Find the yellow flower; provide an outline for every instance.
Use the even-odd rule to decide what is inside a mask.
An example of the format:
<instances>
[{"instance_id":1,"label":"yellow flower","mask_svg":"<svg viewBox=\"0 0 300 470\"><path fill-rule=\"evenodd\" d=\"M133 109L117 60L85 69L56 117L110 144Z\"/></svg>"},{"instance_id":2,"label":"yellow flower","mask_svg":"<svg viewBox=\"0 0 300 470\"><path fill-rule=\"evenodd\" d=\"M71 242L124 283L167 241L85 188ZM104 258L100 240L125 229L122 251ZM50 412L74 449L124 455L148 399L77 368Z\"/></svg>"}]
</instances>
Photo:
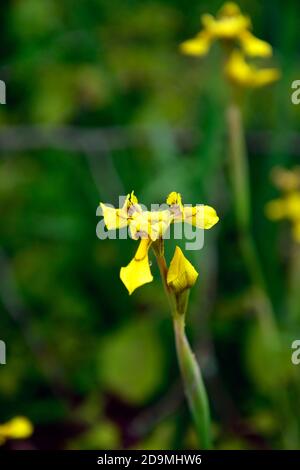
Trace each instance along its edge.
<instances>
[{"instance_id":1,"label":"yellow flower","mask_svg":"<svg viewBox=\"0 0 300 470\"><path fill-rule=\"evenodd\" d=\"M170 193L167 199L168 208L163 210L155 211L143 211L132 191L132 193L126 197L123 207L119 209L115 209L106 205L101 203L101 206L106 227L110 230L128 226L131 237L135 240L141 240L138 249L134 257L126 267L122 267L120 271L120 277L130 295L137 288L147 283L151 282L153 278L151 273L148 254L150 246L154 243L163 239L168 229L172 223L186 222L202 229L208 229L217 223L219 219L214 209L209 206L184 207L182 203L181 194L174 192Z\"/></svg>"},{"instance_id":2,"label":"yellow flower","mask_svg":"<svg viewBox=\"0 0 300 470\"><path fill-rule=\"evenodd\" d=\"M249 31L251 24L250 18L242 14L237 4L229 2L224 4L215 18L209 14L202 15L201 20L203 28L195 37L184 42L179 46L182 52L188 55L203 56L207 54L214 40L220 40L232 47L239 43L245 54L254 57L269 57L272 53L272 48L268 43L257 38Z\"/></svg>"},{"instance_id":3,"label":"yellow flower","mask_svg":"<svg viewBox=\"0 0 300 470\"><path fill-rule=\"evenodd\" d=\"M20 416L21 417L16 417L5 423L0 425L0 444L4 443L8 439L23 439L27 438L31 436L33 432L33 427L31 423L27 418Z\"/></svg>"},{"instance_id":4,"label":"yellow flower","mask_svg":"<svg viewBox=\"0 0 300 470\"><path fill-rule=\"evenodd\" d=\"M283 191L283 196L267 203L265 208L267 217L273 221L277 221L285 219L290 221L292 225L292 236L296 242L300 242L300 171L298 166L293 170L287 170L276 167L272 173L272 178L279 189Z\"/></svg>"},{"instance_id":5,"label":"yellow flower","mask_svg":"<svg viewBox=\"0 0 300 470\"><path fill-rule=\"evenodd\" d=\"M232 83L241 87L251 87L255 88L264 86L270 84L279 79L280 75L279 70L275 68L271 68L259 69L254 66L247 63L244 58L240 51L234 50L229 58L225 67L225 73L227 77Z\"/></svg>"},{"instance_id":6,"label":"yellow flower","mask_svg":"<svg viewBox=\"0 0 300 470\"><path fill-rule=\"evenodd\" d=\"M194 285L196 281L198 276L197 272L193 266L187 259L183 254L180 248L176 246L175 252L169 267L167 277L167 283L169 287L173 290L176 295L180 294L187 289L189 289Z\"/></svg>"}]
</instances>

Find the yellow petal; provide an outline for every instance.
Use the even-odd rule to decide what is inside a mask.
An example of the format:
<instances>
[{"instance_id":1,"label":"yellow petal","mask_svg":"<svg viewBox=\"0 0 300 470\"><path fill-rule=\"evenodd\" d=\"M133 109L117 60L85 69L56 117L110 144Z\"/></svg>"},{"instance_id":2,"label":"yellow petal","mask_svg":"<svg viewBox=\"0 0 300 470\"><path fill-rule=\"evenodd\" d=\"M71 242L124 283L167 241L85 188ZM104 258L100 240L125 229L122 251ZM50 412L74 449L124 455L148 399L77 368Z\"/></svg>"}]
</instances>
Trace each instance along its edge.
<instances>
[{"instance_id":1,"label":"yellow petal","mask_svg":"<svg viewBox=\"0 0 300 470\"><path fill-rule=\"evenodd\" d=\"M171 192L168 196L166 201L170 208L174 218L173 222L184 222L189 223L201 229L208 229L214 226L219 220L215 210L211 207L206 205L200 205L193 207L189 206L185 207L182 203L181 193Z\"/></svg>"},{"instance_id":2,"label":"yellow petal","mask_svg":"<svg viewBox=\"0 0 300 470\"><path fill-rule=\"evenodd\" d=\"M132 190L131 194L128 194L125 200L123 207L116 209L105 204L101 203L100 204L104 218L105 224L108 230L113 230L122 228L127 226L130 218L132 214L136 211L140 211L140 207L138 205L138 201Z\"/></svg>"},{"instance_id":3,"label":"yellow petal","mask_svg":"<svg viewBox=\"0 0 300 470\"><path fill-rule=\"evenodd\" d=\"M262 40L255 37L251 32L245 30L240 33L239 39L245 54L254 57L270 57L272 54L272 48L270 44Z\"/></svg>"},{"instance_id":4,"label":"yellow petal","mask_svg":"<svg viewBox=\"0 0 300 470\"><path fill-rule=\"evenodd\" d=\"M221 8L218 13L218 16L222 17L226 16L228 17L232 16L236 16L240 15L241 11L239 7L236 3L232 2L226 2Z\"/></svg>"},{"instance_id":5,"label":"yellow petal","mask_svg":"<svg viewBox=\"0 0 300 470\"><path fill-rule=\"evenodd\" d=\"M175 216L183 214L184 208L183 204L182 203L182 198L180 193L175 192L171 192L168 196L166 200L166 202L170 207L170 209L173 215Z\"/></svg>"},{"instance_id":6,"label":"yellow petal","mask_svg":"<svg viewBox=\"0 0 300 470\"><path fill-rule=\"evenodd\" d=\"M167 196L166 203L169 205L177 205L182 206L182 199L181 194L174 191Z\"/></svg>"},{"instance_id":7,"label":"yellow petal","mask_svg":"<svg viewBox=\"0 0 300 470\"><path fill-rule=\"evenodd\" d=\"M205 29L210 36L214 38L225 39L234 39L239 37L240 33L246 29L250 27L250 22L249 18L243 15L229 16L222 16L216 19L210 14L204 14L201 18L202 23Z\"/></svg>"},{"instance_id":8,"label":"yellow petal","mask_svg":"<svg viewBox=\"0 0 300 470\"><path fill-rule=\"evenodd\" d=\"M170 288L177 294L179 294L185 290L190 288L194 285L196 281L198 276L197 272L193 266L182 253L181 249L177 246L168 271L167 278L167 283Z\"/></svg>"},{"instance_id":9,"label":"yellow petal","mask_svg":"<svg viewBox=\"0 0 300 470\"><path fill-rule=\"evenodd\" d=\"M33 432L33 427L30 421L27 418L19 416L21 417L16 417L12 419L6 423L0 425L0 436L5 439L10 439L8 438L17 439L23 439L31 436Z\"/></svg>"},{"instance_id":10,"label":"yellow petal","mask_svg":"<svg viewBox=\"0 0 300 470\"><path fill-rule=\"evenodd\" d=\"M216 211L212 207L205 205L200 205L193 207L184 207L183 218L184 222L189 223L198 228L203 229L209 229L213 227L219 220Z\"/></svg>"},{"instance_id":11,"label":"yellow petal","mask_svg":"<svg viewBox=\"0 0 300 470\"><path fill-rule=\"evenodd\" d=\"M300 192L294 191L296 192L289 193L284 200L285 202L286 211L286 215L290 220L297 221L300 219Z\"/></svg>"},{"instance_id":12,"label":"yellow petal","mask_svg":"<svg viewBox=\"0 0 300 470\"><path fill-rule=\"evenodd\" d=\"M128 224L128 219L127 212L125 212L121 209L116 209L105 204L101 203L100 204L104 219L105 224L108 230L113 230L118 228L119 229L127 226Z\"/></svg>"},{"instance_id":13,"label":"yellow petal","mask_svg":"<svg viewBox=\"0 0 300 470\"><path fill-rule=\"evenodd\" d=\"M201 31L196 37L185 41L180 45L180 48L181 52L187 55L198 56L203 56L207 54L211 45L211 36L205 31Z\"/></svg>"},{"instance_id":14,"label":"yellow petal","mask_svg":"<svg viewBox=\"0 0 300 470\"><path fill-rule=\"evenodd\" d=\"M163 237L171 222L173 218L172 215L169 210L163 210L159 211L156 211L148 212L149 225L149 236L152 241L154 241L158 239L159 238Z\"/></svg>"},{"instance_id":15,"label":"yellow petal","mask_svg":"<svg viewBox=\"0 0 300 470\"><path fill-rule=\"evenodd\" d=\"M152 281L153 277L151 273L150 268L148 256L148 251L151 244L151 240L147 239L141 239L139 246L134 258L130 262L126 267L122 267L120 271L120 277L122 281L126 287L130 295L134 292L135 289L143 285Z\"/></svg>"},{"instance_id":16,"label":"yellow petal","mask_svg":"<svg viewBox=\"0 0 300 470\"><path fill-rule=\"evenodd\" d=\"M137 205L138 204L138 200L134 193L134 191L133 191L128 195L127 195L124 206L125 206L126 204L127 208L133 205Z\"/></svg>"},{"instance_id":17,"label":"yellow petal","mask_svg":"<svg viewBox=\"0 0 300 470\"><path fill-rule=\"evenodd\" d=\"M244 59L243 55L238 51L234 51L229 58L225 67L225 72L228 78L234 83L243 86L251 86L253 78L253 72L251 68Z\"/></svg>"}]
</instances>

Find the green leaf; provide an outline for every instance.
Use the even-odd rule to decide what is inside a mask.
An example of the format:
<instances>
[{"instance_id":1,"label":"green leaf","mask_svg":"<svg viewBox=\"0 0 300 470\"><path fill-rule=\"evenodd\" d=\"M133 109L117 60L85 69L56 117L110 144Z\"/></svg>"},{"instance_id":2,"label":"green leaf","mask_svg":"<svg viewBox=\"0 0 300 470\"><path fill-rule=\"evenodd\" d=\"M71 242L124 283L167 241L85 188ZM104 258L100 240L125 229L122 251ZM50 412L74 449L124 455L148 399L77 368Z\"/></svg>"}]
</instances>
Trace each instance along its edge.
<instances>
[{"instance_id":1,"label":"green leaf","mask_svg":"<svg viewBox=\"0 0 300 470\"><path fill-rule=\"evenodd\" d=\"M104 384L105 388L131 403L138 404L144 404L157 391L162 381L164 370L164 359L162 347L155 328L150 320L140 319L132 322L126 325L121 329L107 336L101 344L99 358L99 374Z\"/></svg>"}]
</instances>

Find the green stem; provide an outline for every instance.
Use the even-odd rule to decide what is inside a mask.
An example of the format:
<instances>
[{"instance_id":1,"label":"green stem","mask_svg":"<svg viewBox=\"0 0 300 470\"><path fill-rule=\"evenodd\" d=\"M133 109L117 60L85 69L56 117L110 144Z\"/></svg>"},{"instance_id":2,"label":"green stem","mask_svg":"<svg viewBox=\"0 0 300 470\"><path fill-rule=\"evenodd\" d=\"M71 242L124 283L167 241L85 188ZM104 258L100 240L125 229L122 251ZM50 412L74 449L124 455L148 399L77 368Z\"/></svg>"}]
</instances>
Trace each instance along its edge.
<instances>
[{"instance_id":1,"label":"green stem","mask_svg":"<svg viewBox=\"0 0 300 470\"><path fill-rule=\"evenodd\" d=\"M288 304L289 312L289 318L290 326L295 328L299 328L300 320L300 288L299 290L300 282L300 243L293 242L291 246L290 264L289 281L289 306Z\"/></svg>"},{"instance_id":2,"label":"green stem","mask_svg":"<svg viewBox=\"0 0 300 470\"><path fill-rule=\"evenodd\" d=\"M247 152L243 127L241 109L236 99L229 106L227 112L227 118L229 135L230 157L230 166L235 209L237 224L239 232L240 244L241 251L249 277L256 290L256 297L257 301L256 306L258 322L264 339L265 347L268 348L268 357L280 357L282 348L282 340L275 316L272 304L268 292L260 260L251 230L251 217L250 184ZM284 422L293 424L293 431L288 435L284 433L283 438L286 448L292 448L298 437L296 433L294 424L295 420L291 408L288 394L284 385L278 390L273 390L272 395L275 405L280 407L280 412ZM283 373L280 367L279 374Z\"/></svg>"},{"instance_id":3,"label":"green stem","mask_svg":"<svg viewBox=\"0 0 300 470\"><path fill-rule=\"evenodd\" d=\"M199 366L188 342L185 332L185 316L188 305L188 292L183 292L179 298L175 296L174 292L168 287L167 280L168 269L163 252L163 246L155 243L152 246L156 257L165 291L170 307L173 319L174 330L177 356L185 393L189 407L195 426L201 449L207 449L211 447L210 424L210 417L209 404L204 384Z\"/></svg>"},{"instance_id":4,"label":"green stem","mask_svg":"<svg viewBox=\"0 0 300 470\"><path fill-rule=\"evenodd\" d=\"M255 287L259 298L261 307L258 312L258 319L262 326L273 332L274 337L278 336L276 323L272 305L268 293L263 271L257 249L251 231L251 219L250 182L247 152L244 133L240 106L235 101L228 106L227 117L229 136L229 150L231 178L234 200L236 218L239 232L239 237L240 247L247 271L252 283Z\"/></svg>"},{"instance_id":5,"label":"green stem","mask_svg":"<svg viewBox=\"0 0 300 470\"><path fill-rule=\"evenodd\" d=\"M201 448L207 449L211 448L210 421L209 403L201 372L194 354L191 349L185 333L185 329L184 316L176 314L173 319L176 347L177 355L182 378L184 386L185 393L194 422L200 442Z\"/></svg>"},{"instance_id":6,"label":"green stem","mask_svg":"<svg viewBox=\"0 0 300 470\"><path fill-rule=\"evenodd\" d=\"M250 223L250 196L249 171L246 146L243 129L241 112L240 108L237 104L233 103L228 107L227 116L229 134L230 156L230 167L232 175L232 183L234 195L234 199L237 221L239 228L243 233L248 231Z\"/></svg>"}]
</instances>

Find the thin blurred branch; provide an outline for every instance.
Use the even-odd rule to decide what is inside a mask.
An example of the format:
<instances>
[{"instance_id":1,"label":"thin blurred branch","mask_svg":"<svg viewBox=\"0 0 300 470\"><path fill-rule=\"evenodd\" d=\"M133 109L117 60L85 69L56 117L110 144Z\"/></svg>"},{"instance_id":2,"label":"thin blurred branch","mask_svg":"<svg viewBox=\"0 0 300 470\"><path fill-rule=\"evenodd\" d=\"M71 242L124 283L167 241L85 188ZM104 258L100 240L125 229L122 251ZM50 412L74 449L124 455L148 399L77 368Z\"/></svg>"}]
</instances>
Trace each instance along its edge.
<instances>
[{"instance_id":1,"label":"thin blurred branch","mask_svg":"<svg viewBox=\"0 0 300 470\"><path fill-rule=\"evenodd\" d=\"M69 151L80 151L84 148L87 151L104 152L139 146L144 146L150 140L158 126L138 127L133 126L127 127L118 126L103 128L87 128L72 126L63 126L59 127L51 126L5 126L0 128L0 151L14 151L35 150L42 149L47 147ZM288 132L281 135L276 131L262 130L247 133L247 142L250 152L264 152L268 151L275 141L280 149L287 152L293 156L299 156L300 138L300 133L296 132ZM178 146L183 149L188 149L198 145L201 140L201 135L196 129L182 128L173 128L171 131Z\"/></svg>"},{"instance_id":2,"label":"thin blurred branch","mask_svg":"<svg viewBox=\"0 0 300 470\"><path fill-rule=\"evenodd\" d=\"M81 151L83 148L86 151L101 151L105 152L143 145L151 138L153 131L153 127L129 127L87 128L67 126L63 127L41 126L9 126L0 128L0 151L14 151L42 149L47 147L69 151ZM178 143L183 145L192 143L197 141L195 133L190 130L177 128L172 130Z\"/></svg>"}]
</instances>

